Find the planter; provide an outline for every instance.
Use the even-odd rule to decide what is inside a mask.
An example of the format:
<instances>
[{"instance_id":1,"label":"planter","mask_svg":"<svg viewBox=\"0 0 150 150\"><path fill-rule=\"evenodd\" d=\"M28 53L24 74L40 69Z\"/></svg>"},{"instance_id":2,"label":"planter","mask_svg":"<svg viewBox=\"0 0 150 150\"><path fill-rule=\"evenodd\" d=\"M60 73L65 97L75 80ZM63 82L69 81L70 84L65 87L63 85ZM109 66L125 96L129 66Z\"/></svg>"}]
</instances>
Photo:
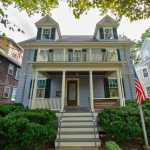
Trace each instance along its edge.
<instances>
[{"instance_id":1,"label":"planter","mask_svg":"<svg viewBox=\"0 0 150 150\"><path fill-rule=\"evenodd\" d=\"M147 147L143 146L144 150L150 150L150 147Z\"/></svg>"}]
</instances>

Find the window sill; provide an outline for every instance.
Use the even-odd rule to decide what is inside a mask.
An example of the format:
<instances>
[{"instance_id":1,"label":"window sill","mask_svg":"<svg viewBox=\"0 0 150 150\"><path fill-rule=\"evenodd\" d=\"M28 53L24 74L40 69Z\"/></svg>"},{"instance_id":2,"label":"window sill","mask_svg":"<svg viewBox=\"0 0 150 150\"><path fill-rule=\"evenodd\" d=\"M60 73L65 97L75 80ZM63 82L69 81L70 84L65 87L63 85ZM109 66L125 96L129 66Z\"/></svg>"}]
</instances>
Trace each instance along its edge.
<instances>
[{"instance_id":1,"label":"window sill","mask_svg":"<svg viewBox=\"0 0 150 150\"><path fill-rule=\"evenodd\" d=\"M8 75L14 75L9 73L8 73Z\"/></svg>"},{"instance_id":2,"label":"window sill","mask_svg":"<svg viewBox=\"0 0 150 150\"><path fill-rule=\"evenodd\" d=\"M16 78L14 79L18 81L20 79L16 79Z\"/></svg>"},{"instance_id":3,"label":"window sill","mask_svg":"<svg viewBox=\"0 0 150 150\"><path fill-rule=\"evenodd\" d=\"M5 99L10 98L8 97L2 97Z\"/></svg>"},{"instance_id":4,"label":"window sill","mask_svg":"<svg viewBox=\"0 0 150 150\"><path fill-rule=\"evenodd\" d=\"M150 77L147 77L145 78L142 79L146 79L150 78Z\"/></svg>"},{"instance_id":5,"label":"window sill","mask_svg":"<svg viewBox=\"0 0 150 150\"><path fill-rule=\"evenodd\" d=\"M14 100L10 99L12 100L10 101L16 101Z\"/></svg>"}]
</instances>

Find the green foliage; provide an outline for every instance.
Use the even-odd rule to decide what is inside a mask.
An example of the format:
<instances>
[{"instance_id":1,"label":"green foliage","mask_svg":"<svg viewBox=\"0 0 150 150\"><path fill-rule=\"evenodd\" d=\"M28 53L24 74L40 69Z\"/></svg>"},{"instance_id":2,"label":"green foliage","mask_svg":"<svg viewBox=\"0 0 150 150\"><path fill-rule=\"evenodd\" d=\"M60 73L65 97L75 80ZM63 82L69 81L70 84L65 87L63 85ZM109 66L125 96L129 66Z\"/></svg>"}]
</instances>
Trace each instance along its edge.
<instances>
[{"instance_id":1,"label":"green foliage","mask_svg":"<svg viewBox=\"0 0 150 150\"><path fill-rule=\"evenodd\" d=\"M138 104L136 103L136 99L128 100L126 100L126 106L122 107L116 107L106 108L101 112L98 114L99 118L98 124L103 128L106 133L108 133L111 139L116 141L120 141L122 142L130 140L136 137L140 137L141 136L144 140L143 134L141 120L140 115L138 109ZM148 99L143 100L142 105L142 107L147 133L149 144L150 142L150 99L146 98Z\"/></svg>"},{"instance_id":2,"label":"green foliage","mask_svg":"<svg viewBox=\"0 0 150 150\"><path fill-rule=\"evenodd\" d=\"M113 141L109 141L111 142L106 142L105 146L106 148L106 150L123 150Z\"/></svg>"},{"instance_id":3,"label":"green foliage","mask_svg":"<svg viewBox=\"0 0 150 150\"><path fill-rule=\"evenodd\" d=\"M23 105L14 103L12 104L2 104L0 105L0 109L3 115L0 118L0 141L1 149L8 150L12 149L17 150L21 150L19 149L25 150L36 149L40 149L41 147L46 141L51 140L56 136L54 126L54 121L56 117L55 113L50 110L46 109L25 109Z\"/></svg>"}]
</instances>

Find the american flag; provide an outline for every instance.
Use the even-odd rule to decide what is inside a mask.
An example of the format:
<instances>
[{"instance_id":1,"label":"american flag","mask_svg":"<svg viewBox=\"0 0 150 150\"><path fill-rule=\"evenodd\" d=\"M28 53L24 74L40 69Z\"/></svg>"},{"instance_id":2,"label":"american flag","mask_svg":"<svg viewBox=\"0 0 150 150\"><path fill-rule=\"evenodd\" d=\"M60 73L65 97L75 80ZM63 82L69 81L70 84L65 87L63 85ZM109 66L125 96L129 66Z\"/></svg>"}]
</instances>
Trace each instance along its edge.
<instances>
[{"instance_id":1,"label":"american flag","mask_svg":"<svg viewBox=\"0 0 150 150\"><path fill-rule=\"evenodd\" d=\"M135 68L134 69L134 75L135 81L136 95L136 102L140 104L141 105L143 100L147 98L146 97L140 82L136 73Z\"/></svg>"}]
</instances>

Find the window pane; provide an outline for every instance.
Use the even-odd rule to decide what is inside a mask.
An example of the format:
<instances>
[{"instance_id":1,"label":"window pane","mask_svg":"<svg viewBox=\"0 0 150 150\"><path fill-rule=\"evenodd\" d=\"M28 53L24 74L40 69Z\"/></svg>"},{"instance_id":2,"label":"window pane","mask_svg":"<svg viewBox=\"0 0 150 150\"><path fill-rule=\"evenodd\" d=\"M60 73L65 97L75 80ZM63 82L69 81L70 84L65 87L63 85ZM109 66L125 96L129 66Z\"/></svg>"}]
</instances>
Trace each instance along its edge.
<instances>
[{"instance_id":1,"label":"window pane","mask_svg":"<svg viewBox=\"0 0 150 150\"><path fill-rule=\"evenodd\" d=\"M17 79L19 79L19 73L20 69L17 69L16 78Z\"/></svg>"},{"instance_id":2,"label":"window pane","mask_svg":"<svg viewBox=\"0 0 150 150\"><path fill-rule=\"evenodd\" d=\"M148 51L147 50L143 52L144 58L147 59L148 57Z\"/></svg>"},{"instance_id":3,"label":"window pane","mask_svg":"<svg viewBox=\"0 0 150 150\"><path fill-rule=\"evenodd\" d=\"M118 95L118 89L116 88L112 89L110 89L110 97L117 97Z\"/></svg>"},{"instance_id":4,"label":"window pane","mask_svg":"<svg viewBox=\"0 0 150 150\"><path fill-rule=\"evenodd\" d=\"M12 98L11 100L15 101L17 92L17 89L13 89Z\"/></svg>"},{"instance_id":5,"label":"window pane","mask_svg":"<svg viewBox=\"0 0 150 150\"><path fill-rule=\"evenodd\" d=\"M8 93L9 92L9 88L5 87L5 93Z\"/></svg>"},{"instance_id":6,"label":"window pane","mask_svg":"<svg viewBox=\"0 0 150 150\"><path fill-rule=\"evenodd\" d=\"M146 67L144 70L143 68L143 72L144 78L148 77L148 72Z\"/></svg>"},{"instance_id":7,"label":"window pane","mask_svg":"<svg viewBox=\"0 0 150 150\"><path fill-rule=\"evenodd\" d=\"M147 95L149 98L150 96L150 87L146 87Z\"/></svg>"},{"instance_id":8,"label":"window pane","mask_svg":"<svg viewBox=\"0 0 150 150\"><path fill-rule=\"evenodd\" d=\"M45 95L44 91L46 90L42 89L37 89L37 93L36 97L39 98L44 98L44 93Z\"/></svg>"}]
</instances>

